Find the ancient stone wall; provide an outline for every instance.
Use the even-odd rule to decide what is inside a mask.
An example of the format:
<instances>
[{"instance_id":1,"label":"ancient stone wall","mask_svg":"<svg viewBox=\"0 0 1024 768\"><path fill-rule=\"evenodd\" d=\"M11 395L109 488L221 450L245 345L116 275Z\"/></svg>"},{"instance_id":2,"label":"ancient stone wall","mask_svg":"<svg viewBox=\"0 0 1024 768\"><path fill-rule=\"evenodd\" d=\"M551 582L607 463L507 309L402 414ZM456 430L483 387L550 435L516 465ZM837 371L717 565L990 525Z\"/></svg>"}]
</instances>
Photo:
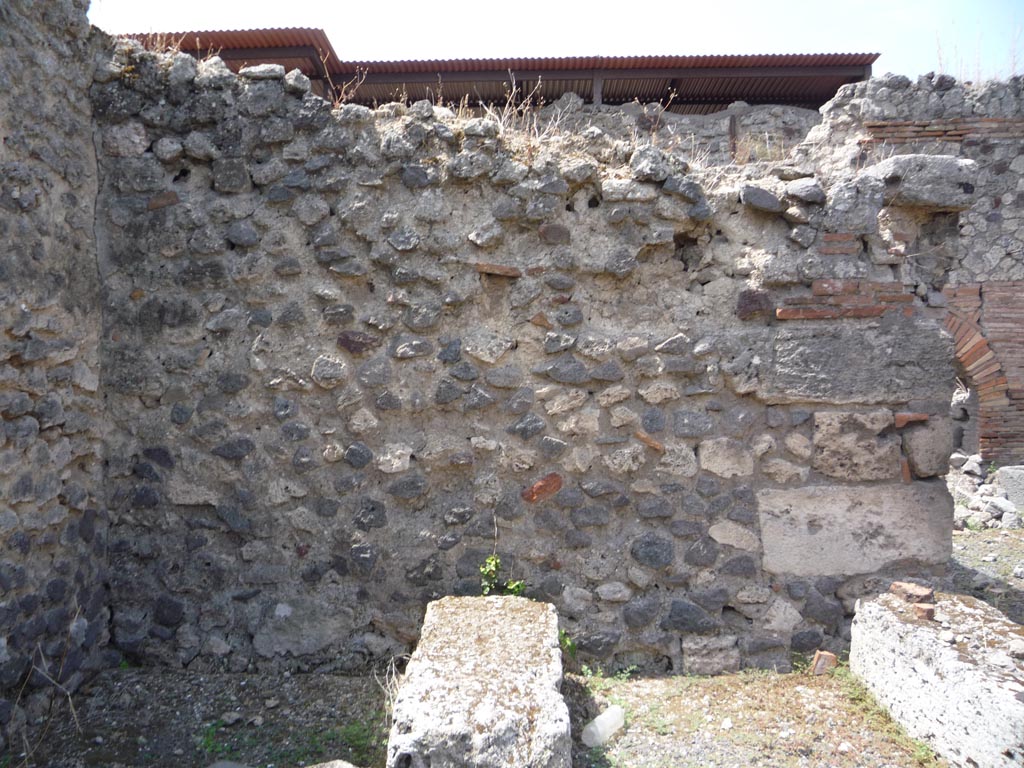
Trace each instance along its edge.
<instances>
[{"instance_id":1,"label":"ancient stone wall","mask_svg":"<svg viewBox=\"0 0 1024 768\"><path fill-rule=\"evenodd\" d=\"M97 34L87 43L81 5L4 5L0 65L17 92L0 110L4 141L0 227L14 247L4 260L3 459L3 687L13 691L36 664L74 685L105 642L139 660L208 669L352 669L410 649L430 598L480 591L479 565L496 550L507 578L526 580L528 595L552 602L585 657L699 673L788 664L789 651L844 645L856 597L875 588L876 573L926 571L948 560L952 514L945 485L955 353L975 383L1014 401L1008 342L984 313L987 299L1014 312L1014 173L1008 142L968 158L905 143L883 152L873 138L899 126L904 102L929 110L957 89L887 79L843 91L787 162L755 162L773 152L743 137L796 134L811 118L799 111L736 106L716 118L674 118L639 107L619 116L563 102L555 129L455 115L426 103L331 109L299 74L261 65L234 76L219 60L152 54ZM1010 118L1014 81L961 98L985 118ZM53 76L46 89L17 75L27 68ZM982 242L1006 251L987 268Z\"/></svg>"},{"instance_id":2,"label":"ancient stone wall","mask_svg":"<svg viewBox=\"0 0 1024 768\"><path fill-rule=\"evenodd\" d=\"M841 643L866 575L895 566L927 569L948 559L951 504L941 480L949 450L952 345L940 328L945 311L927 306L929 272L898 268L876 226L881 209L944 227L972 197L958 186L974 167L948 158L928 169L931 198L914 198L919 181L908 172L903 197L889 195L871 171L826 190L810 170L755 164L688 173L685 153L654 146L643 132L623 141L598 126L539 137L483 118L460 121L427 103L330 109L298 75L263 65L234 76L217 60L154 56L123 45L99 74L91 96L101 135L100 266L105 285L103 379L111 427L106 495L114 523L110 546L116 646L141 658L229 670L283 664L342 669L407 649L430 598L479 592L479 566L496 547L508 577L527 580L529 595L553 602L586 656L703 672L788 663L789 650Z\"/></svg>"},{"instance_id":3,"label":"ancient stone wall","mask_svg":"<svg viewBox=\"0 0 1024 768\"><path fill-rule=\"evenodd\" d=\"M977 163L977 196L960 217L958 229L939 236L906 220L891 229L890 244L910 262L944 275L945 298L933 300L935 306L948 301L947 328L956 340L959 373L978 393L979 409L977 428L979 449L985 460L1005 464L1024 462L1024 349L1019 330L1024 319L1024 303L1020 300L1024 277L1024 85L1020 77L976 86L960 84L948 76L926 76L913 83L905 77L891 75L841 89L836 98L823 109L824 123L808 137L807 150L817 156L815 163L835 177L847 176L877 160L912 153L955 155ZM831 147L832 162L821 163L821 147Z\"/></svg>"},{"instance_id":4,"label":"ancient stone wall","mask_svg":"<svg viewBox=\"0 0 1024 768\"><path fill-rule=\"evenodd\" d=\"M39 688L54 680L73 691L107 639L108 614L105 588L105 519L101 502L101 407L98 358L100 289L96 267L93 213L97 189L91 110L87 95L92 69L84 2L37 3L15 0L0 5L0 139L0 322L4 329L0 354L0 697L0 729L23 715L12 702L20 690L23 704Z\"/></svg>"}]
</instances>

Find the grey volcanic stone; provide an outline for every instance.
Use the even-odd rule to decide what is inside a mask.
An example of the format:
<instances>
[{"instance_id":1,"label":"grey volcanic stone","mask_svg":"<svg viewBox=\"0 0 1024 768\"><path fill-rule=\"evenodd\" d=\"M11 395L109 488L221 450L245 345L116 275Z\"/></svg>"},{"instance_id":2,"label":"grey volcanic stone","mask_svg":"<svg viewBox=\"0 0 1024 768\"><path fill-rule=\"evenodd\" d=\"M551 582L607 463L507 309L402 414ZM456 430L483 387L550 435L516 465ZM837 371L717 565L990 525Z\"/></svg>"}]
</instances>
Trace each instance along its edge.
<instances>
[{"instance_id":1,"label":"grey volcanic stone","mask_svg":"<svg viewBox=\"0 0 1024 768\"><path fill-rule=\"evenodd\" d=\"M231 460L239 460L251 454L256 448L255 444L251 439L244 437L240 437L222 443L214 447L211 451L214 455Z\"/></svg>"},{"instance_id":2,"label":"grey volcanic stone","mask_svg":"<svg viewBox=\"0 0 1024 768\"><path fill-rule=\"evenodd\" d=\"M713 418L706 413L698 411L678 410L673 413L673 433L678 437L697 437L707 434L713 429L714 423Z\"/></svg>"},{"instance_id":3,"label":"grey volcanic stone","mask_svg":"<svg viewBox=\"0 0 1024 768\"><path fill-rule=\"evenodd\" d=\"M661 622L660 627L664 630L672 630L686 633L705 634L715 631L719 623L704 609L692 602L681 599L671 601L669 612Z\"/></svg>"},{"instance_id":4,"label":"grey volcanic stone","mask_svg":"<svg viewBox=\"0 0 1024 768\"><path fill-rule=\"evenodd\" d=\"M526 413L518 420L507 428L506 432L517 435L525 440L527 440L542 432L547 426L543 418L533 413Z\"/></svg>"},{"instance_id":5,"label":"grey volcanic stone","mask_svg":"<svg viewBox=\"0 0 1024 768\"><path fill-rule=\"evenodd\" d=\"M394 339L390 345L388 350L391 357L402 360L431 355L434 349L433 345L429 340L417 337L405 336L400 335Z\"/></svg>"},{"instance_id":6,"label":"grey volcanic stone","mask_svg":"<svg viewBox=\"0 0 1024 768\"><path fill-rule=\"evenodd\" d=\"M772 213L780 213L785 209L785 205L772 193L762 188L752 185L744 185L740 191L740 200L746 205L757 210Z\"/></svg>"},{"instance_id":7,"label":"grey volcanic stone","mask_svg":"<svg viewBox=\"0 0 1024 768\"><path fill-rule=\"evenodd\" d=\"M344 453L344 460L350 465L357 469L366 466L373 458L373 452L368 446L361 442L357 441L348 446Z\"/></svg>"},{"instance_id":8,"label":"grey volcanic stone","mask_svg":"<svg viewBox=\"0 0 1024 768\"><path fill-rule=\"evenodd\" d=\"M826 196L824 191L816 180L812 178L802 178L791 181L786 184L785 191L786 195L801 201L817 205L823 205L826 201Z\"/></svg>"},{"instance_id":9,"label":"grey volcanic stone","mask_svg":"<svg viewBox=\"0 0 1024 768\"><path fill-rule=\"evenodd\" d=\"M699 539L690 546L684 555L684 561L688 564L700 567L707 567L712 565L716 562L719 552L719 548L715 540L706 536Z\"/></svg>"},{"instance_id":10,"label":"grey volcanic stone","mask_svg":"<svg viewBox=\"0 0 1024 768\"><path fill-rule=\"evenodd\" d=\"M623 608L623 620L627 627L634 630L643 628L651 624L661 611L662 603L661 599L655 595L651 595L630 600Z\"/></svg>"},{"instance_id":11,"label":"grey volcanic stone","mask_svg":"<svg viewBox=\"0 0 1024 768\"><path fill-rule=\"evenodd\" d=\"M583 363L569 353L558 358L552 363L544 367L543 371L554 381L567 384L581 384L590 380L590 374Z\"/></svg>"},{"instance_id":12,"label":"grey volcanic stone","mask_svg":"<svg viewBox=\"0 0 1024 768\"><path fill-rule=\"evenodd\" d=\"M642 535L633 542L630 548L630 553L633 559L642 565L655 569L663 569L672 563L674 559L674 546L672 541L652 533L647 533Z\"/></svg>"}]
</instances>

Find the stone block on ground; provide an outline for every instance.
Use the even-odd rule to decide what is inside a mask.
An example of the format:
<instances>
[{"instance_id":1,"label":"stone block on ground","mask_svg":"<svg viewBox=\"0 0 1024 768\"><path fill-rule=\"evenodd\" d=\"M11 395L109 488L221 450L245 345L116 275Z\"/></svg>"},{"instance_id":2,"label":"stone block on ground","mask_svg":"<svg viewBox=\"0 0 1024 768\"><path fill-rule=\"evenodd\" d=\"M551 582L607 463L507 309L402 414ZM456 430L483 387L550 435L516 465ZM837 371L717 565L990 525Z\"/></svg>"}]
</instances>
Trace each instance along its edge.
<instances>
[{"instance_id":1,"label":"stone block on ground","mask_svg":"<svg viewBox=\"0 0 1024 768\"><path fill-rule=\"evenodd\" d=\"M912 737L925 740L953 766L984 766L994 768L1024 765L1024 661L1014 658L1013 651L1024 639L1024 629L985 603L963 596L939 596L934 623L916 618L913 608L894 594L883 594L874 600L861 602L853 624L850 668Z\"/></svg>"},{"instance_id":2,"label":"stone block on ground","mask_svg":"<svg viewBox=\"0 0 1024 768\"><path fill-rule=\"evenodd\" d=\"M568 709L560 693L562 675L557 616L552 605L515 597L483 597L447 597L429 604L417 649L412 656L396 697L388 748L387 768L522 766L526 768L570 768L570 729Z\"/></svg>"},{"instance_id":3,"label":"stone block on ground","mask_svg":"<svg viewBox=\"0 0 1024 768\"><path fill-rule=\"evenodd\" d=\"M995 474L994 483L1005 491L1007 499L1019 510L1024 510L1024 466L1006 466L998 469Z\"/></svg>"}]
</instances>

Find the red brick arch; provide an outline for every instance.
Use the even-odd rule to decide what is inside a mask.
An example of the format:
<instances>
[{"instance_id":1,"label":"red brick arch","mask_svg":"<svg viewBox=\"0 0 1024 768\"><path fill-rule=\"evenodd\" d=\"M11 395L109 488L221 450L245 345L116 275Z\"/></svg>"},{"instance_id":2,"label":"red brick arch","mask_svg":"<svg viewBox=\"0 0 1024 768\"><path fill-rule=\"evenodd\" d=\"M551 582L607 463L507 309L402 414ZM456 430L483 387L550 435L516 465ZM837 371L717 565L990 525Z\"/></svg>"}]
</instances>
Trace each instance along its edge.
<instances>
[{"instance_id":1,"label":"red brick arch","mask_svg":"<svg viewBox=\"0 0 1024 768\"><path fill-rule=\"evenodd\" d=\"M945 324L954 339L956 356L979 398L979 449L983 459L1005 465L1024 462L1024 300L1024 282L994 282L947 287L945 293L950 305Z\"/></svg>"}]
</instances>

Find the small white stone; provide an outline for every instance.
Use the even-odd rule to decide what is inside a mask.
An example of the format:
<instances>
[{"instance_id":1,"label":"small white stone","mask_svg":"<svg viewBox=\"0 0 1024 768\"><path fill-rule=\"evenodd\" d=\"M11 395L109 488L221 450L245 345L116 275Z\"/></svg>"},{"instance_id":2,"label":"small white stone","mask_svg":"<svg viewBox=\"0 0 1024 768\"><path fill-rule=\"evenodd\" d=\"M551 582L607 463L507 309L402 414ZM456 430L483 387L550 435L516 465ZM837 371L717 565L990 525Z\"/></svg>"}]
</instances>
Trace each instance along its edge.
<instances>
[{"instance_id":1,"label":"small white stone","mask_svg":"<svg viewBox=\"0 0 1024 768\"><path fill-rule=\"evenodd\" d=\"M341 460L344 454L344 450L342 446L336 443L328 443L323 449L322 454L325 461L329 463L335 463Z\"/></svg>"},{"instance_id":2,"label":"small white stone","mask_svg":"<svg viewBox=\"0 0 1024 768\"><path fill-rule=\"evenodd\" d=\"M638 470L645 464L645 448L641 445L634 444L613 452L604 457L604 464L610 470L618 474L627 474Z\"/></svg>"},{"instance_id":3,"label":"small white stone","mask_svg":"<svg viewBox=\"0 0 1024 768\"><path fill-rule=\"evenodd\" d=\"M367 433L376 429L379 424L379 420L367 408L359 408L350 418L348 424L349 430L356 435L361 435Z\"/></svg>"},{"instance_id":4,"label":"small white stone","mask_svg":"<svg viewBox=\"0 0 1024 768\"><path fill-rule=\"evenodd\" d=\"M603 407L608 407L617 403L621 402L630 398L632 393L630 389L622 385L615 385L604 390L598 394L597 399L598 403Z\"/></svg>"},{"instance_id":5,"label":"small white stone","mask_svg":"<svg viewBox=\"0 0 1024 768\"><path fill-rule=\"evenodd\" d=\"M642 399L651 404L658 404L680 398L680 394L677 388L673 385L661 382L655 382L639 389L638 393Z\"/></svg>"},{"instance_id":6,"label":"small white stone","mask_svg":"<svg viewBox=\"0 0 1024 768\"><path fill-rule=\"evenodd\" d=\"M612 407L610 414L610 422L613 427L620 427L629 424L633 424L639 420L639 415L627 406L619 406Z\"/></svg>"},{"instance_id":7,"label":"small white stone","mask_svg":"<svg viewBox=\"0 0 1024 768\"><path fill-rule=\"evenodd\" d=\"M573 410L577 409L585 403L589 396L585 390L579 389L572 389L558 395L544 405L545 410L548 414L553 416Z\"/></svg>"},{"instance_id":8,"label":"small white stone","mask_svg":"<svg viewBox=\"0 0 1024 768\"><path fill-rule=\"evenodd\" d=\"M757 536L746 528L732 521L722 521L710 527L708 533L716 542L739 549L753 552L759 548L760 542Z\"/></svg>"},{"instance_id":9,"label":"small white stone","mask_svg":"<svg viewBox=\"0 0 1024 768\"><path fill-rule=\"evenodd\" d=\"M776 447L776 440L769 434L761 434L754 438L751 444L751 448L754 454L759 458L772 450Z\"/></svg>"},{"instance_id":10,"label":"small white stone","mask_svg":"<svg viewBox=\"0 0 1024 768\"><path fill-rule=\"evenodd\" d=\"M377 459L377 466L380 471L390 474L406 471L409 467L412 450L409 446L402 444L387 444Z\"/></svg>"}]
</instances>

